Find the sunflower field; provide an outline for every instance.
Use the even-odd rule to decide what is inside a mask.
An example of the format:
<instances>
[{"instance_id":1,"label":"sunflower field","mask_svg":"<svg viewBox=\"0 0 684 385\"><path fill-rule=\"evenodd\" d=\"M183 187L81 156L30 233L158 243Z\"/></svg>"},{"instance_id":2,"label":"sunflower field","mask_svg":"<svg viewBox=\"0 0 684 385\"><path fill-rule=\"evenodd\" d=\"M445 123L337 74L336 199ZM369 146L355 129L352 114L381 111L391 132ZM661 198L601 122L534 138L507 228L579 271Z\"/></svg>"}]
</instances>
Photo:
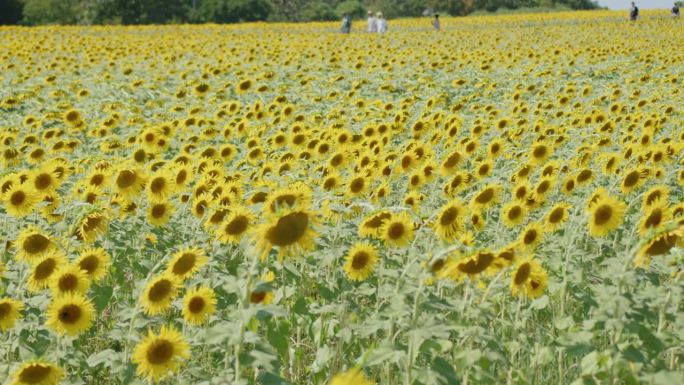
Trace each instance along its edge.
<instances>
[{"instance_id":1,"label":"sunflower field","mask_svg":"<svg viewBox=\"0 0 684 385\"><path fill-rule=\"evenodd\" d=\"M652 11L630 24L620 12L589 12L445 18L440 32L431 31L430 19L392 20L387 35L362 33L356 21L351 35L340 35L337 23L92 27L0 27L0 384L327 384L331 385L542 384L683 384L684 376L684 25Z\"/></svg>"}]
</instances>

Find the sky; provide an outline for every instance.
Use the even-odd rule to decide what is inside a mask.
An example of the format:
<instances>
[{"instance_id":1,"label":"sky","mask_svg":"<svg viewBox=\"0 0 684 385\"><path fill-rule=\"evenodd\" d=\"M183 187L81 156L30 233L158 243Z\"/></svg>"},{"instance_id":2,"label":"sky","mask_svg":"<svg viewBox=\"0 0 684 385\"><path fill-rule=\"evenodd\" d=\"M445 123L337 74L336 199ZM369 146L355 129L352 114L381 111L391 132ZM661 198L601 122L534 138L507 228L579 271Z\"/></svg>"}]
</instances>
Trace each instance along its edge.
<instances>
[{"instance_id":1,"label":"sky","mask_svg":"<svg viewBox=\"0 0 684 385\"><path fill-rule=\"evenodd\" d=\"M673 0L634 0L636 4L640 9L663 8L671 8L675 1ZM598 0L599 5L608 7L611 9L625 9L629 8L631 4L631 0Z\"/></svg>"}]
</instances>

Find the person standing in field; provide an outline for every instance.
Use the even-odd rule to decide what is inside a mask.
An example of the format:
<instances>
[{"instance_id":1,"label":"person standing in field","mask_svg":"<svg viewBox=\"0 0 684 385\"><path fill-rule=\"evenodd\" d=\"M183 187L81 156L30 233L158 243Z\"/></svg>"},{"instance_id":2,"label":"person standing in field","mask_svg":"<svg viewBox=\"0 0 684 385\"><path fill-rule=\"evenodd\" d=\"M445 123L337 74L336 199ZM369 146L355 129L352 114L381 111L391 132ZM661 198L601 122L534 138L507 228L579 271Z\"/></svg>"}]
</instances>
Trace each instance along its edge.
<instances>
[{"instance_id":1,"label":"person standing in field","mask_svg":"<svg viewBox=\"0 0 684 385\"><path fill-rule=\"evenodd\" d=\"M630 16L630 20L632 21L636 21L639 15L639 9L634 2L631 3Z\"/></svg>"},{"instance_id":2,"label":"person standing in field","mask_svg":"<svg viewBox=\"0 0 684 385\"><path fill-rule=\"evenodd\" d=\"M351 17L346 13L343 14L342 22L342 26L341 31L345 34L349 34L351 30Z\"/></svg>"},{"instance_id":3,"label":"person standing in field","mask_svg":"<svg viewBox=\"0 0 684 385\"><path fill-rule=\"evenodd\" d=\"M383 16L382 12L378 12L377 15L377 29L378 33L382 34L387 32L388 28L388 24L386 19Z\"/></svg>"},{"instance_id":4,"label":"person standing in field","mask_svg":"<svg viewBox=\"0 0 684 385\"><path fill-rule=\"evenodd\" d=\"M441 26L440 25L439 14L435 14L434 17L433 22L432 24L435 31L439 31Z\"/></svg>"},{"instance_id":5,"label":"person standing in field","mask_svg":"<svg viewBox=\"0 0 684 385\"><path fill-rule=\"evenodd\" d=\"M377 20L372 11L368 11L367 13L368 17L367 21L368 25L367 26L367 30L369 33L373 33L377 32Z\"/></svg>"},{"instance_id":6,"label":"person standing in field","mask_svg":"<svg viewBox=\"0 0 684 385\"><path fill-rule=\"evenodd\" d=\"M677 18L680 16L680 12L679 7L677 3L675 3L671 10L671 14L673 18Z\"/></svg>"}]
</instances>

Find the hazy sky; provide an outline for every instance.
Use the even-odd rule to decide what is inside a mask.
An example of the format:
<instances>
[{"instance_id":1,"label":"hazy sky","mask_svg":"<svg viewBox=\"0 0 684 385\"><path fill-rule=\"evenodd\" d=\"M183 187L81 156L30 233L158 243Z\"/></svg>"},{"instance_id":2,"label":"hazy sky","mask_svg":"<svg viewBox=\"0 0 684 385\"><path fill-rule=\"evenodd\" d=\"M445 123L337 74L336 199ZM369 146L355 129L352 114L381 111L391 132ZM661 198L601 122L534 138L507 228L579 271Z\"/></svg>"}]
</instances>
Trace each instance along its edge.
<instances>
[{"instance_id":1,"label":"hazy sky","mask_svg":"<svg viewBox=\"0 0 684 385\"><path fill-rule=\"evenodd\" d=\"M636 4L640 9L659 8L670 8L674 5L674 0L634 0ZM606 6L612 9L625 9L629 8L631 4L631 0L598 0L598 3L602 6Z\"/></svg>"}]
</instances>

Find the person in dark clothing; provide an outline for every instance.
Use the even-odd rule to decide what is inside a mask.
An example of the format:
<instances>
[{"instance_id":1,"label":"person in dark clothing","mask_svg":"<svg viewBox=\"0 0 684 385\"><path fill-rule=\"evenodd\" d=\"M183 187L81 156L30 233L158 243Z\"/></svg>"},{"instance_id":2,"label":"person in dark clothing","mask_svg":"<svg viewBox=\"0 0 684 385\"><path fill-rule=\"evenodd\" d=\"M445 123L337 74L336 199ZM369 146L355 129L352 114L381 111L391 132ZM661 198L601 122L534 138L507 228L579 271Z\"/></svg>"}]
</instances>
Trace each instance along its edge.
<instances>
[{"instance_id":1,"label":"person in dark clothing","mask_svg":"<svg viewBox=\"0 0 684 385\"><path fill-rule=\"evenodd\" d=\"M636 21L639 15L639 9L635 4L633 1L631 4L630 16L630 20L632 21Z\"/></svg>"},{"instance_id":2,"label":"person in dark clothing","mask_svg":"<svg viewBox=\"0 0 684 385\"><path fill-rule=\"evenodd\" d=\"M674 18L678 18L680 15L680 11L679 7L677 3L675 3L671 10L672 17Z\"/></svg>"},{"instance_id":3,"label":"person in dark clothing","mask_svg":"<svg viewBox=\"0 0 684 385\"><path fill-rule=\"evenodd\" d=\"M343 15L341 32L345 34L349 34L351 30L351 22L352 24L351 16L346 13L344 14Z\"/></svg>"}]
</instances>

